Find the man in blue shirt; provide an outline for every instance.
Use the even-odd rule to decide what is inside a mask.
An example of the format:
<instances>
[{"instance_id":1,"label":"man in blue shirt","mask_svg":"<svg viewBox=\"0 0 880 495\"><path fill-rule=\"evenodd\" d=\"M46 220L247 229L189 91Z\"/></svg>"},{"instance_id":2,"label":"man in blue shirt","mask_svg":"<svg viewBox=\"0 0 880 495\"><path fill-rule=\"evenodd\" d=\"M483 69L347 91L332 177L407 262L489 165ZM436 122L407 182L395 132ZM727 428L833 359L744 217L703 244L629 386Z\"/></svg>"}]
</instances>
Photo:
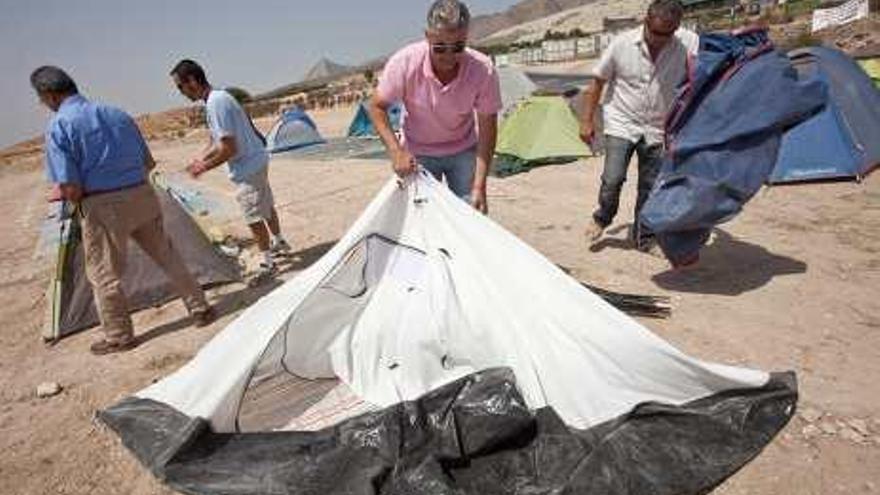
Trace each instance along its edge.
<instances>
[{"instance_id":1,"label":"man in blue shirt","mask_svg":"<svg viewBox=\"0 0 880 495\"><path fill-rule=\"evenodd\" d=\"M181 295L197 326L207 325L215 316L207 303L203 292L164 232L158 200L147 180L147 174L156 164L139 130L131 117L119 109L92 102L80 95L74 81L58 67L45 66L33 71L30 81L41 102L55 113L48 126L45 139L47 176L58 188L62 198L75 204L82 219L83 245L85 251L86 275L93 287L105 338L91 345L91 351L99 355L131 349L136 343L125 294L121 285L121 278L126 266L127 242L130 236L161 267Z\"/></svg>"},{"instance_id":2,"label":"man in blue shirt","mask_svg":"<svg viewBox=\"0 0 880 495\"><path fill-rule=\"evenodd\" d=\"M173 81L179 91L192 101L204 101L206 105L206 116L211 135L211 143L199 157L191 162L187 169L194 178L224 163L228 163L229 178L237 187L236 199L248 225L254 236L261 254L256 280L272 275L275 271L275 264L272 255L290 251L290 247L281 235L279 222L270 185L268 181L268 154L265 148L265 142L239 103L226 91L214 89L207 80L204 70L193 60L182 60L170 71Z\"/></svg>"}]
</instances>

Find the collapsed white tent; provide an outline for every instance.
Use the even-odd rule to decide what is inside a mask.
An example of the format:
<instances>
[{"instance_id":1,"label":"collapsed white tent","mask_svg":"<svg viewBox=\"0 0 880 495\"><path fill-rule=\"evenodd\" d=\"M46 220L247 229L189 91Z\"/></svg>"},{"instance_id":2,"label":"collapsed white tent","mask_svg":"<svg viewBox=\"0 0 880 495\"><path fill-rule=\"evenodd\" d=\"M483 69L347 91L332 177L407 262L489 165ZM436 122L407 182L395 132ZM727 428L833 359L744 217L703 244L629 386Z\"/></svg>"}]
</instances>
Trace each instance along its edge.
<instances>
[{"instance_id":1,"label":"collapsed white tent","mask_svg":"<svg viewBox=\"0 0 880 495\"><path fill-rule=\"evenodd\" d=\"M790 418L796 398L792 377L691 359L583 287L526 244L457 198L426 174L420 172L402 187L391 179L347 233L321 260L247 309L182 369L100 414L152 471L176 488L192 493L248 493L290 485L290 494L313 482L327 493L376 480L361 471L315 479L325 462L311 450L329 442L349 461L396 470L398 463L375 453L351 459L372 448L381 451L387 428L375 428L398 414L443 439L448 425L437 418L454 418L459 455L488 455L486 445L469 451L470 438L498 435L490 445L524 444L516 449L491 450L491 459L508 459L533 446L548 431L535 411L552 411L567 427L563 431L598 432L610 428L661 428L662 421L633 422L637 412L660 406L649 417L682 416L693 422L686 430L636 435L641 449L661 442L645 465L618 466L630 487L649 482L656 493L696 493L719 482L757 453ZM318 414L319 433L280 431L308 429L302 417ZM475 493L509 493L501 484L492 490L459 484L456 488ZM469 429L464 419L477 410L484 412L479 428ZM582 479L566 474L555 481L564 486L600 479ZM698 470L700 476L681 482L680 469ZM533 420L538 427L511 430L509 426ZM438 452L417 451L437 461L449 475ZM369 431L375 441L363 443L355 433ZM565 438L584 449L585 437ZM648 477L649 465L666 474ZM615 435L604 435L592 452ZM691 437L684 445L661 445ZM712 462L690 465L701 456ZM421 429L416 437L431 436Z\"/></svg>"}]
</instances>

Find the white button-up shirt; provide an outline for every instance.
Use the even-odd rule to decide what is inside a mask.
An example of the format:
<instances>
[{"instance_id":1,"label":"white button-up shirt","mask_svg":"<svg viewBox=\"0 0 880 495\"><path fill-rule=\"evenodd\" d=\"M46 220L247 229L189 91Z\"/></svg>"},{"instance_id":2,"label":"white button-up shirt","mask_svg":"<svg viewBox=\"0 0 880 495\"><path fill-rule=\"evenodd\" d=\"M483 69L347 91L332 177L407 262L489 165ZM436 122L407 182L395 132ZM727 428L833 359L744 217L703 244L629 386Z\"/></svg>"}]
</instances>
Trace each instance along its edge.
<instances>
[{"instance_id":1,"label":"white button-up shirt","mask_svg":"<svg viewBox=\"0 0 880 495\"><path fill-rule=\"evenodd\" d=\"M662 50L656 60L652 61L648 47L644 39L644 25L619 34L609 45L592 71L593 76L607 81L603 109L605 134L625 139L635 143L643 137L648 145L663 142L665 117L671 108L677 89L687 76L687 59L689 55L696 55L699 43L698 34L685 29L679 29Z\"/></svg>"}]
</instances>

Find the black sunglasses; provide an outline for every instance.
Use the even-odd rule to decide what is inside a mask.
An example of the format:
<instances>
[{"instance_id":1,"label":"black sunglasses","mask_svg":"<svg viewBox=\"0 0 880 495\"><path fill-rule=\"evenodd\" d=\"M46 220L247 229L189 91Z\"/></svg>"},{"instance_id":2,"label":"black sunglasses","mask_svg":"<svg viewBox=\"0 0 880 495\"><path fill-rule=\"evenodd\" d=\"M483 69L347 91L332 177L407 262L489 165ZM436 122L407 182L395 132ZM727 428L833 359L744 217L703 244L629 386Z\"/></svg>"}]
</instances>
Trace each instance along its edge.
<instances>
[{"instance_id":1,"label":"black sunglasses","mask_svg":"<svg viewBox=\"0 0 880 495\"><path fill-rule=\"evenodd\" d=\"M432 51L436 54L453 53L460 53L464 51L466 44L464 41L453 43L435 43L431 44Z\"/></svg>"}]
</instances>

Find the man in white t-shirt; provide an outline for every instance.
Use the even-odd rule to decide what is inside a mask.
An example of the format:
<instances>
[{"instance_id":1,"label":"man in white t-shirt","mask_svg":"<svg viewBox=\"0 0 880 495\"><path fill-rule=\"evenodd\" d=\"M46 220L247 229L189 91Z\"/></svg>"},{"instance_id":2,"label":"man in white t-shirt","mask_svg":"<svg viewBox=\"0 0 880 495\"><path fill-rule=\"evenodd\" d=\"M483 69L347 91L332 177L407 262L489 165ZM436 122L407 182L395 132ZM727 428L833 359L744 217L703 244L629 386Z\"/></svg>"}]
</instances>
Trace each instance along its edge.
<instances>
[{"instance_id":1,"label":"man in white t-shirt","mask_svg":"<svg viewBox=\"0 0 880 495\"><path fill-rule=\"evenodd\" d=\"M240 104L227 91L214 89L207 80L204 70L193 60L181 60L171 72L174 83L181 93L193 101L204 101L206 105L206 117L211 136L209 146L186 168L194 178L226 162L228 163L228 176L237 188L236 198L244 217L256 240L261 256L257 277L272 275L276 271L272 253L290 252L291 248L281 235L279 222L270 185L268 181L268 155L263 137L258 132Z\"/></svg>"},{"instance_id":2,"label":"man in white t-shirt","mask_svg":"<svg viewBox=\"0 0 880 495\"><path fill-rule=\"evenodd\" d=\"M630 236L636 248L647 251L652 246L652 234L639 226L639 213L650 192L659 171L663 149L665 117L671 108L677 89L686 78L688 57L697 53L699 38L694 32L679 28L683 10L679 0L655 0L650 4L643 26L622 33L613 39L591 72L594 78L585 91L581 138L588 143L594 139L594 120L603 89L607 85L603 111L606 156L599 196L599 206L585 232L591 242L597 242L618 211L620 193L625 180L629 162L634 152L638 157L638 189L633 226Z\"/></svg>"}]
</instances>

